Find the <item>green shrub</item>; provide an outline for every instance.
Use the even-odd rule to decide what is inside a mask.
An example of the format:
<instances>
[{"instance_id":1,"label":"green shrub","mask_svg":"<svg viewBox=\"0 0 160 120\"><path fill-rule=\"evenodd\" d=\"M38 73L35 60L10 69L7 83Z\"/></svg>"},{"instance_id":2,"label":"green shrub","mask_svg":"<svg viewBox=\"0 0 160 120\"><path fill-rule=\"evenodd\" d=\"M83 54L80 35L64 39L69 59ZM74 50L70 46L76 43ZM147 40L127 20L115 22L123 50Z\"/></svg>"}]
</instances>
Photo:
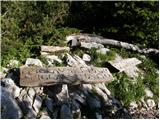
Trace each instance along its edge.
<instances>
[{"instance_id":1,"label":"green shrub","mask_svg":"<svg viewBox=\"0 0 160 120\"><path fill-rule=\"evenodd\" d=\"M107 87L115 97L122 101L122 103L126 106L128 106L130 102L135 101L137 101L141 99L144 94L144 87L143 82L140 78L139 76L136 81L131 80L126 74L122 73L118 73L114 75L116 76L114 77L116 77L114 81L108 84L107 83Z\"/></svg>"}]
</instances>

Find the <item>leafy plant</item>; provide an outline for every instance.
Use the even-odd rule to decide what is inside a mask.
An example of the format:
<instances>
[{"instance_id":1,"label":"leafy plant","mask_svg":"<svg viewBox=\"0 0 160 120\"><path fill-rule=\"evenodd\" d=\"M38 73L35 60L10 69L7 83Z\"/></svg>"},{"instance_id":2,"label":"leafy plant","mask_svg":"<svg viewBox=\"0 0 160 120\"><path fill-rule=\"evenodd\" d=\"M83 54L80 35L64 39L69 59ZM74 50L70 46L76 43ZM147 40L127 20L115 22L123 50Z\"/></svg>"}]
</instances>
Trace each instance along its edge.
<instances>
[{"instance_id":1,"label":"leafy plant","mask_svg":"<svg viewBox=\"0 0 160 120\"><path fill-rule=\"evenodd\" d=\"M116 76L114 77L116 77L114 81L108 84L107 83L107 88L111 90L112 94L120 100L121 100L124 105L127 106L128 106L130 102L135 101L137 101L141 99L144 94L144 87L142 79L139 76L136 81L131 80L126 74L122 73L118 73L114 75Z\"/></svg>"}]
</instances>

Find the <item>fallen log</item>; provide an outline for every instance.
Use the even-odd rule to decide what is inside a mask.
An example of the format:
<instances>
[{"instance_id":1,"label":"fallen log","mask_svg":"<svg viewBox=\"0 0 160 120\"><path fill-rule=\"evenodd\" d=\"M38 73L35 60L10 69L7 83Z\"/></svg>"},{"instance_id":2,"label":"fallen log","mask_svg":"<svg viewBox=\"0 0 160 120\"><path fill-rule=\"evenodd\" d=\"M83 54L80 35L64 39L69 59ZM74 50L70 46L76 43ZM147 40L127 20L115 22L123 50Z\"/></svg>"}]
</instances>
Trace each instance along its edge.
<instances>
[{"instance_id":1,"label":"fallen log","mask_svg":"<svg viewBox=\"0 0 160 120\"><path fill-rule=\"evenodd\" d=\"M88 67L50 67L46 68L38 67L23 67L21 68L20 69L20 85L23 86L46 86L58 84L69 84L73 85L82 84L90 84L94 83L107 82L112 80L113 78L112 74L111 74L107 68Z\"/></svg>"},{"instance_id":2,"label":"fallen log","mask_svg":"<svg viewBox=\"0 0 160 120\"><path fill-rule=\"evenodd\" d=\"M99 43L105 45L110 45L123 48L134 51L144 54L155 54L155 55L159 54L159 50L152 48L146 48L142 49L140 48L136 45L135 45L128 43L112 39L107 39L99 36L95 36L87 34L77 34L75 35L70 35L66 37L66 40L69 42L70 41L74 42L74 46L78 45L82 43L83 44L84 42L89 43Z\"/></svg>"},{"instance_id":3,"label":"fallen log","mask_svg":"<svg viewBox=\"0 0 160 120\"><path fill-rule=\"evenodd\" d=\"M69 47L65 47L53 46L46 46L42 45L41 47L41 51L43 54L56 52L61 51L69 51Z\"/></svg>"}]
</instances>

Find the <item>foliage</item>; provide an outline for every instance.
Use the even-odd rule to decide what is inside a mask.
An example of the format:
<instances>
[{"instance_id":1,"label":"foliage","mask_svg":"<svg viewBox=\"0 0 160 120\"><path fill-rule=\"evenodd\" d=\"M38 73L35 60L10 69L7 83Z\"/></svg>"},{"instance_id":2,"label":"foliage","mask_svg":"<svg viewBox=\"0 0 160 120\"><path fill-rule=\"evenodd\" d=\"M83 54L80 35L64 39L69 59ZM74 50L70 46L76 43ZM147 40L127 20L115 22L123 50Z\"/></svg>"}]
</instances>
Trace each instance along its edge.
<instances>
[{"instance_id":1,"label":"foliage","mask_svg":"<svg viewBox=\"0 0 160 120\"><path fill-rule=\"evenodd\" d=\"M91 48L91 51L90 49L89 53L91 56L91 63L97 67L103 67L103 62L101 61L103 61L106 62L104 61L114 60L116 55L117 54L113 51L108 52L110 53L104 54L98 53L95 48Z\"/></svg>"},{"instance_id":2,"label":"foliage","mask_svg":"<svg viewBox=\"0 0 160 120\"><path fill-rule=\"evenodd\" d=\"M88 2L73 2L71 3L70 12L70 17L68 18L68 22L71 27L75 27L75 26L83 30L84 32L97 34L108 38L112 38L123 41L126 41L130 43L135 43L142 47L149 47L158 48L158 28L159 12L158 8L159 4L158 1L134 1L130 2L122 1L110 2L102 1L96 2L92 2L86 1Z\"/></svg>"},{"instance_id":3,"label":"foliage","mask_svg":"<svg viewBox=\"0 0 160 120\"><path fill-rule=\"evenodd\" d=\"M143 79L141 78L143 83L145 87L149 87L150 89L153 93L154 94L153 99L154 99L156 103L158 103L159 95L159 81L158 66L152 59L146 56L141 57L143 56L140 54L138 54L134 52L128 51L124 49L114 49L116 48L112 49L114 48L111 49L115 51L119 54L124 58L128 58L135 57L139 59L142 63L138 65L138 68L142 69L141 70L141 76L145 77Z\"/></svg>"},{"instance_id":4,"label":"foliage","mask_svg":"<svg viewBox=\"0 0 160 120\"><path fill-rule=\"evenodd\" d=\"M124 105L128 106L130 102L135 101L136 101L140 100L143 95L144 97L144 87L142 79L139 76L136 81L134 81L127 77L127 75L123 73L117 73L119 74L115 74L116 79L112 82L108 84L107 83L107 88L110 89L114 96L118 98L120 100L121 100Z\"/></svg>"},{"instance_id":5,"label":"foliage","mask_svg":"<svg viewBox=\"0 0 160 120\"><path fill-rule=\"evenodd\" d=\"M65 41L65 36L74 33L84 32L97 34L106 37L111 38L115 38L119 40L124 40L128 42L133 42L142 46L153 47L158 48L158 1L151 1L147 2L143 1L131 2L106 2L102 1L92 2L87 1L83 2L79 2L51 1L30 1L26 2L20 1L11 1L13 2L2 1L1 8L1 15L2 41L1 45L2 51L2 65L5 66L10 59L16 59L22 62L28 57L37 57L41 54L39 52L41 44L48 45L58 45L62 46L66 45Z\"/></svg>"}]
</instances>

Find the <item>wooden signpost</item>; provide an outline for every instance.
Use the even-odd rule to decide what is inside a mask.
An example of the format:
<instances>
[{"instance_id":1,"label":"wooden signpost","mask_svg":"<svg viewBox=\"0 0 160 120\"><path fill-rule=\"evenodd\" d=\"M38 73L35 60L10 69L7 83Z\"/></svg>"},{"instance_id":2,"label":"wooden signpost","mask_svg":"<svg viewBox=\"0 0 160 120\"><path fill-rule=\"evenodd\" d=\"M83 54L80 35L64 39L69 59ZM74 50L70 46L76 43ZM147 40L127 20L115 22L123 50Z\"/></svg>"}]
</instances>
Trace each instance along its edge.
<instances>
[{"instance_id":1,"label":"wooden signpost","mask_svg":"<svg viewBox=\"0 0 160 120\"><path fill-rule=\"evenodd\" d=\"M21 68L20 69L20 85L23 86L47 86L57 84L69 84L73 85L82 84L89 84L94 83L107 82L112 80L113 78L112 74L110 72L107 68L87 67L50 67L46 68L38 67L23 67Z\"/></svg>"}]
</instances>

